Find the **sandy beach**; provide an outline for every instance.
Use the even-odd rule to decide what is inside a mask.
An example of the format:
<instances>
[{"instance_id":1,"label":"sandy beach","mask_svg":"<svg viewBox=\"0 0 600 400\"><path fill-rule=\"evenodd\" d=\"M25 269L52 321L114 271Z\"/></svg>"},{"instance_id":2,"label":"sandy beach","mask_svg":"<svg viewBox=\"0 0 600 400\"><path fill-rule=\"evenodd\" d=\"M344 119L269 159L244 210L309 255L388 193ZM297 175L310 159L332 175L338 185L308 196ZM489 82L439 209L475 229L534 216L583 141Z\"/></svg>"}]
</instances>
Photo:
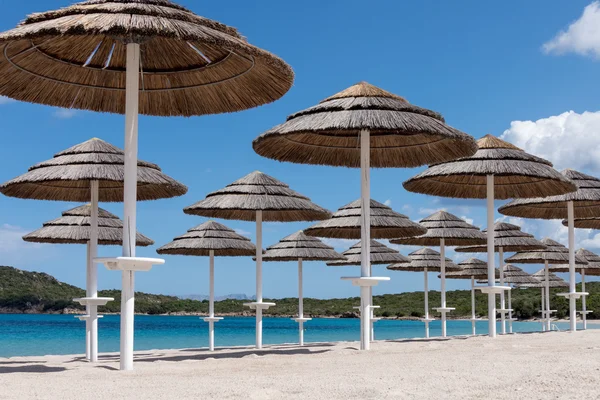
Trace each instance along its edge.
<instances>
[{"instance_id":1,"label":"sandy beach","mask_svg":"<svg viewBox=\"0 0 600 400\"><path fill-rule=\"evenodd\" d=\"M546 399L597 398L597 377L600 370L600 329L573 333L561 332L508 335L491 340L487 337L464 337L375 342L370 352L357 351L358 343L349 342L312 345L302 348L290 346L272 346L260 351L246 348L224 349L211 353L203 349L136 352L135 372L118 372L118 354L103 355L100 364L94 365L81 361L81 356L54 356L0 359L0 399L129 399L140 398L163 399L236 399L240 398L259 399L416 399L420 398L495 399Z\"/></svg>"}]
</instances>

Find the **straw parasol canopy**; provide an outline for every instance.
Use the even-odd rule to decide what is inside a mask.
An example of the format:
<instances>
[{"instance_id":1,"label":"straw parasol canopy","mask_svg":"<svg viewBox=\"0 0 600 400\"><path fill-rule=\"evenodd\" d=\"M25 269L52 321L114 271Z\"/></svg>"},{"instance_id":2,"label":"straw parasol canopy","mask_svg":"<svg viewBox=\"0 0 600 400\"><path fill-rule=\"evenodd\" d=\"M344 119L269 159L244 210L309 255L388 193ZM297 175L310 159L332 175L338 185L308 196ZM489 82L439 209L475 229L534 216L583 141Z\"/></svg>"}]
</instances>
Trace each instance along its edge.
<instances>
[{"instance_id":1,"label":"straw parasol canopy","mask_svg":"<svg viewBox=\"0 0 600 400\"><path fill-rule=\"evenodd\" d=\"M401 236L413 236L420 235L426 232L426 228L412 221L405 215L395 212L389 207L381 203L371 199L370 204L371 216L370 220L371 230L371 237L377 239L389 239ZM360 199L342 207L332 215L331 219L324 220L304 230L305 233L312 236L321 237L351 239L360 239L361 233L361 200Z\"/></svg>"},{"instance_id":2,"label":"straw parasol canopy","mask_svg":"<svg viewBox=\"0 0 600 400\"><path fill-rule=\"evenodd\" d=\"M0 34L0 94L18 100L61 107L123 114L125 110L126 47L128 43L139 43L141 49L139 110L142 114L162 116L188 116L240 111L277 100L289 90L293 82L293 73L290 67L277 57L250 44L236 29L200 16L168 0L90 0L57 10L30 15L14 29Z\"/></svg>"},{"instance_id":3,"label":"straw parasol canopy","mask_svg":"<svg viewBox=\"0 0 600 400\"><path fill-rule=\"evenodd\" d=\"M445 124L444 118L438 113L412 105L405 99L365 82L361 82L324 100L317 105L290 115L284 123L273 128L264 133L253 142L253 148L259 155L281 161L309 164L354 167L360 167L360 146L357 140L361 130L368 130L370 134L370 162L372 167L414 167L434 162L440 162L471 155L477 150L473 138Z\"/></svg>"},{"instance_id":4,"label":"straw parasol canopy","mask_svg":"<svg viewBox=\"0 0 600 400\"><path fill-rule=\"evenodd\" d=\"M375 240L371 240L370 245L371 246L370 261L370 265L378 265L394 263L410 263L411 260L407 257L401 254L396 250L390 248ZM354 245L348 250L342 253L345 259L337 261L332 261L327 263L328 266L361 266L361 242Z\"/></svg>"},{"instance_id":5,"label":"straw parasol canopy","mask_svg":"<svg viewBox=\"0 0 600 400\"><path fill-rule=\"evenodd\" d=\"M444 239L447 246L470 245L478 245L486 242L486 236L476 227L466 222L462 219L445 211L439 211L419 221L427 230L425 234L415 237L403 237L390 240L391 243L409 245L432 246L440 246L440 239Z\"/></svg>"},{"instance_id":6,"label":"straw parasol canopy","mask_svg":"<svg viewBox=\"0 0 600 400\"><path fill-rule=\"evenodd\" d=\"M529 154L509 143L491 135L487 135L477 141L479 150L472 156L431 166L426 170L405 182L403 186L408 191L444 197L465 198L486 198L486 180L488 175L494 175L495 199L524 198L558 195L574 191L576 187L567 178L552 168L552 163L543 159Z\"/></svg>"},{"instance_id":7,"label":"straw parasol canopy","mask_svg":"<svg viewBox=\"0 0 600 400\"><path fill-rule=\"evenodd\" d=\"M577 191L562 195L530 199L517 199L499 208L499 212L505 215L529 218L552 219L562 219L567 218L567 203L572 201L574 206L574 214L576 218L600 217L600 179L569 169L562 171L564 177L574 182L577 187Z\"/></svg>"},{"instance_id":8,"label":"straw parasol canopy","mask_svg":"<svg viewBox=\"0 0 600 400\"><path fill-rule=\"evenodd\" d=\"M346 260L345 256L337 252L331 247L327 245L317 238L309 236L300 231L282 239L279 243L269 247L263 255L263 261L296 261L300 259L304 261L321 261Z\"/></svg>"},{"instance_id":9,"label":"straw parasol canopy","mask_svg":"<svg viewBox=\"0 0 600 400\"><path fill-rule=\"evenodd\" d=\"M440 253L429 248L424 248L413 252L408 255L410 262L408 263L401 263L389 265L386 269L397 271L422 272L426 269L431 272L439 272L441 268L441 258ZM462 267L458 267L450 258L445 258L445 265L446 271L460 271Z\"/></svg>"},{"instance_id":10,"label":"straw parasol canopy","mask_svg":"<svg viewBox=\"0 0 600 400\"><path fill-rule=\"evenodd\" d=\"M42 228L23 236L23 240L27 242L42 243L65 244L86 244L90 240L91 204L86 204L63 212L61 217L44 223ZM103 245L122 245L123 241L123 222L115 215L99 207L98 212L98 244ZM154 241L138 232L136 238L136 246L149 246L154 244Z\"/></svg>"},{"instance_id":11,"label":"straw parasol canopy","mask_svg":"<svg viewBox=\"0 0 600 400\"><path fill-rule=\"evenodd\" d=\"M475 258L470 258L457 264L462 269L458 270L449 272L446 273L446 278L451 279L487 279L488 269L486 262Z\"/></svg>"},{"instance_id":12,"label":"straw parasol canopy","mask_svg":"<svg viewBox=\"0 0 600 400\"><path fill-rule=\"evenodd\" d=\"M569 251L565 246L549 238L544 238L541 242L547 247L542 250L520 251L505 260L507 263L528 264L543 264L547 261L549 264L560 263L560 264L569 262ZM577 255L575 255L575 264L584 264L588 263L584 259Z\"/></svg>"},{"instance_id":13,"label":"straw parasol canopy","mask_svg":"<svg viewBox=\"0 0 600 400\"><path fill-rule=\"evenodd\" d=\"M564 280L553 273L548 271L548 287L553 288L562 288L569 287L569 283ZM535 278L538 282L534 284L517 285L522 287L541 288L545 287L545 273L544 268L532 274L531 277Z\"/></svg>"},{"instance_id":14,"label":"straw parasol canopy","mask_svg":"<svg viewBox=\"0 0 600 400\"><path fill-rule=\"evenodd\" d=\"M534 285L537 284L537 279L533 277L529 274L523 271L522 269L510 264L503 265L504 282L508 284L519 285L526 285L530 284Z\"/></svg>"},{"instance_id":15,"label":"straw parasol canopy","mask_svg":"<svg viewBox=\"0 0 600 400\"><path fill-rule=\"evenodd\" d=\"M574 221L574 227L576 228L587 229L596 229L596 230L600 229L600 217L592 217L588 218L575 218ZM562 223L564 226L568 226L568 221L563 219Z\"/></svg>"},{"instance_id":16,"label":"straw parasol canopy","mask_svg":"<svg viewBox=\"0 0 600 400\"><path fill-rule=\"evenodd\" d=\"M503 222L496 222L494 225L494 236L495 252L499 252L500 247L505 252L513 252L531 250L540 250L545 248L544 244L536 239L535 239L533 235L523 232L519 226ZM466 246L464 247L458 247L454 250L457 252L472 253L487 253L487 246ZM487 234L487 228L482 231Z\"/></svg>"},{"instance_id":17,"label":"straw parasol canopy","mask_svg":"<svg viewBox=\"0 0 600 400\"><path fill-rule=\"evenodd\" d=\"M600 256L588 250L581 248L575 252L576 257L578 257L586 261L588 264L580 264L576 265L576 270L583 272L587 275L600 275ZM554 264L549 266L549 270L553 272L569 272L569 267L568 262L564 264Z\"/></svg>"},{"instance_id":18,"label":"straw parasol canopy","mask_svg":"<svg viewBox=\"0 0 600 400\"><path fill-rule=\"evenodd\" d=\"M222 224L212 221L208 221L200 225L189 230L184 234L175 238L174 241L157 249L157 254L197 256L209 256L212 250L215 256L251 256L255 254L256 250L255 246L250 239L238 234L233 230Z\"/></svg>"},{"instance_id":19,"label":"straw parasol canopy","mask_svg":"<svg viewBox=\"0 0 600 400\"><path fill-rule=\"evenodd\" d=\"M39 163L31 167L28 172L1 185L0 190L6 196L29 199L86 202L90 201L91 196L90 181L99 181L99 202L122 202L124 195L123 189L124 175L124 151L98 138L94 138L55 154L52 159ZM138 161L138 181L137 196L138 200L151 200L181 196L187 192L187 187L163 173L157 165L143 161Z\"/></svg>"},{"instance_id":20,"label":"straw parasol canopy","mask_svg":"<svg viewBox=\"0 0 600 400\"><path fill-rule=\"evenodd\" d=\"M332 214L327 210L311 202L310 199L290 189L289 186L270 176L259 171L255 171L248 175L219 190L209 194L207 198L183 209L186 214L203 216L211 218L217 218L250 221L254 221L256 217L256 211L263 210L263 221L276 221L280 222L293 221L309 221L329 219Z\"/></svg>"}]
</instances>

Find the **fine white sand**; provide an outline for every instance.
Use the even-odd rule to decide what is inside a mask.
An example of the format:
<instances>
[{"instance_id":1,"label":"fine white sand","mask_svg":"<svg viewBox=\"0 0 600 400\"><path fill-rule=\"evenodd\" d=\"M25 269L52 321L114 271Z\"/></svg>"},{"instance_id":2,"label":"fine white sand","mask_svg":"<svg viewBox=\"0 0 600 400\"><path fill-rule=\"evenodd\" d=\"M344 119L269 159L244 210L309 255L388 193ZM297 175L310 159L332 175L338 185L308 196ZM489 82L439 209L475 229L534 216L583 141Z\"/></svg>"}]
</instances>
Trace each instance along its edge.
<instances>
[{"instance_id":1,"label":"fine white sand","mask_svg":"<svg viewBox=\"0 0 600 400\"><path fill-rule=\"evenodd\" d=\"M213 353L203 350L142 351L136 353L135 372L118 372L118 355L104 355L98 365L88 364L75 356L55 356L0 359L0 399L107 399L406 399L418 398L441 399L594 399L600 397L600 329L573 333L560 332L507 335L492 339L485 337L375 342L369 352L357 351L357 343L344 343L311 345L304 348L289 346L273 346L260 351L244 348L218 350Z\"/></svg>"}]
</instances>

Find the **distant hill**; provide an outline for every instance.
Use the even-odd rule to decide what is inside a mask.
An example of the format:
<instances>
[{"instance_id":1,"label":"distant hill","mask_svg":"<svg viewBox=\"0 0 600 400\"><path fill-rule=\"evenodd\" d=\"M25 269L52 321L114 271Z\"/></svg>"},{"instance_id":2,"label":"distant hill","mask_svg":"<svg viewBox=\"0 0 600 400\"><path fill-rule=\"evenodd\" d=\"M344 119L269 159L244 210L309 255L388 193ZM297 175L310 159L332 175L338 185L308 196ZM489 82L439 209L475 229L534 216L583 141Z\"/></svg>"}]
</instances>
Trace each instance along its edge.
<instances>
[{"instance_id":1,"label":"distant hill","mask_svg":"<svg viewBox=\"0 0 600 400\"><path fill-rule=\"evenodd\" d=\"M215 301L220 301L232 299L233 300L254 300L256 296L249 296L245 294L230 294L222 296L215 296ZM209 300L209 295L196 295L192 294L192 295L177 296L181 299L186 300L196 300L200 301Z\"/></svg>"},{"instance_id":2,"label":"distant hill","mask_svg":"<svg viewBox=\"0 0 600 400\"><path fill-rule=\"evenodd\" d=\"M0 266L0 313L66 313L82 311L83 307L72 302L73 298L85 296L84 290L59 281L45 273L23 271L12 267ZM182 314L189 313L206 314L208 310L208 301L136 292L135 309L137 313L152 314ZM382 306L374 312L379 316L392 317L421 317L423 313L423 292L405 293L374 296L374 304ZM321 300L309 298L304 299L305 315L318 316L337 316L356 317L356 310L352 309L361 302L358 297L350 298ZM520 289L513 291L513 306L515 317L524 319L539 317L540 299L540 289ZM470 291L460 290L447 292L448 305L456 308L451 317L470 317ZM222 315L254 315L242 304L249 299L225 299L215 303L215 312ZM271 299L278 305L265 311L265 315L276 316L291 316L297 314L298 298ZM588 318L600 318L600 282L591 282L585 286L590 295L587 302L589 310L595 310ZM120 290L115 290L99 291L99 296L115 298L115 301L98 310L104 313L118 313L120 309ZM557 317L565 317L568 313L568 301L563 298L552 296L552 308L558 310ZM478 293L476 297L476 313L481 316L487 315L487 296ZM431 308L437 307L440 302L440 292L431 290L429 297ZM552 290L554 294L560 290ZM432 309L431 314L437 315Z\"/></svg>"}]
</instances>

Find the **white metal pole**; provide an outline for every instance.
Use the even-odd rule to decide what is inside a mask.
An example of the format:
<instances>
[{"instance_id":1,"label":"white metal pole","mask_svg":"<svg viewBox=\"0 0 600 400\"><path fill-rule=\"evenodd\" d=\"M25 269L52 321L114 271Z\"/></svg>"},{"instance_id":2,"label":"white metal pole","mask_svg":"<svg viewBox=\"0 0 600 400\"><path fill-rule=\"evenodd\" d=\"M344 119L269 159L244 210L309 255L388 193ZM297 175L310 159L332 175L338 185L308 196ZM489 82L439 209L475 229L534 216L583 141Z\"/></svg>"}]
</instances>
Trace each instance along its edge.
<instances>
[{"instance_id":1,"label":"white metal pole","mask_svg":"<svg viewBox=\"0 0 600 400\"><path fill-rule=\"evenodd\" d=\"M361 148L361 244L361 277L370 277L370 132L367 130L361 130L360 134ZM361 323L362 329L361 346L361 350L369 350L370 346L370 335L371 331L370 326L371 304L370 291L368 286L361 286Z\"/></svg>"},{"instance_id":2,"label":"white metal pole","mask_svg":"<svg viewBox=\"0 0 600 400\"><path fill-rule=\"evenodd\" d=\"M263 301L262 286L262 222L263 214L262 210L257 210L256 213L256 303L262 303ZM258 304L256 308L256 349L262 349L262 308L260 304Z\"/></svg>"},{"instance_id":3,"label":"white metal pole","mask_svg":"<svg viewBox=\"0 0 600 400\"><path fill-rule=\"evenodd\" d=\"M513 334L513 322L512 313L513 312L509 311L509 333ZM512 309L511 300L511 294L512 290L509 290L508 293L508 308L511 309Z\"/></svg>"},{"instance_id":4,"label":"white metal pole","mask_svg":"<svg viewBox=\"0 0 600 400\"><path fill-rule=\"evenodd\" d=\"M494 244L494 175L487 175L487 242L488 264L488 286L492 287L495 286L495 267L494 263L495 259ZM488 328L490 337L496 337L496 300L495 295L491 290L488 295L488 315L489 323Z\"/></svg>"},{"instance_id":5,"label":"white metal pole","mask_svg":"<svg viewBox=\"0 0 600 400\"><path fill-rule=\"evenodd\" d=\"M500 285L504 287L504 259L503 248L499 247L499 269ZM504 311L501 314L501 333L506 335L506 315ZM505 292L503 290L500 295L501 307L502 311L506 308L505 296Z\"/></svg>"},{"instance_id":6,"label":"white metal pole","mask_svg":"<svg viewBox=\"0 0 600 400\"><path fill-rule=\"evenodd\" d=\"M576 291L575 258L574 227L574 205L572 201L569 201L567 205L568 213L568 233L569 255L569 280L570 294L569 299L570 321L570 331L576 331L576 301L574 294Z\"/></svg>"},{"instance_id":7,"label":"white metal pole","mask_svg":"<svg viewBox=\"0 0 600 400\"><path fill-rule=\"evenodd\" d=\"M299 342L300 346L304 346L304 323L302 319L304 318L303 309L303 261L301 257L298 261L298 275L299 309L298 315L299 317Z\"/></svg>"},{"instance_id":8,"label":"white metal pole","mask_svg":"<svg viewBox=\"0 0 600 400\"><path fill-rule=\"evenodd\" d=\"M545 312L546 314L545 305L545 289L543 286L541 289L541 303L542 323L542 331L546 331L546 325Z\"/></svg>"},{"instance_id":9,"label":"white metal pole","mask_svg":"<svg viewBox=\"0 0 600 400\"><path fill-rule=\"evenodd\" d=\"M548 261L545 261L544 274L545 272L545 306L546 314L545 318L546 324L546 330L549 331L551 330L550 317L550 312L551 308L550 303L549 278L549 268Z\"/></svg>"},{"instance_id":10,"label":"white metal pole","mask_svg":"<svg viewBox=\"0 0 600 400\"><path fill-rule=\"evenodd\" d=\"M127 43L126 77L126 118L125 141L124 176L124 216L123 239L123 257L135 257L136 223L137 177L138 131L139 91L140 47L138 43ZM121 337L121 351L120 370L133 370L134 326L134 272L125 270L122 274Z\"/></svg>"},{"instance_id":11,"label":"white metal pole","mask_svg":"<svg viewBox=\"0 0 600 400\"><path fill-rule=\"evenodd\" d=\"M429 312L428 291L428 269L424 267L424 297L425 319L425 337L428 338L430 337L429 322Z\"/></svg>"},{"instance_id":12,"label":"white metal pole","mask_svg":"<svg viewBox=\"0 0 600 400\"><path fill-rule=\"evenodd\" d=\"M85 319L86 338L85 342L86 356L86 360L91 361L91 322L89 316L91 316L91 306L88 302L86 305L86 315L89 317ZM86 263L86 297L91 297L91 282L92 270L91 272L92 261L90 249L90 241L88 241L86 247L87 258Z\"/></svg>"},{"instance_id":13,"label":"white metal pole","mask_svg":"<svg viewBox=\"0 0 600 400\"><path fill-rule=\"evenodd\" d=\"M582 316L583 330L587 330L587 318L586 299L586 295L582 295ZM581 291L585 293L585 271L582 267L581 271L582 285Z\"/></svg>"},{"instance_id":14,"label":"white metal pole","mask_svg":"<svg viewBox=\"0 0 600 400\"><path fill-rule=\"evenodd\" d=\"M214 250L210 250L209 253L210 260L209 273L209 290L210 294L209 303L209 316L211 319L209 322L209 351L214 351L214 319L214 303L215 299L214 280Z\"/></svg>"},{"instance_id":15,"label":"white metal pole","mask_svg":"<svg viewBox=\"0 0 600 400\"><path fill-rule=\"evenodd\" d=\"M90 230L89 253L89 266L90 270L88 278L88 290L86 296L93 298L98 297L98 286L97 265L93 260L97 257L98 239L98 212L99 190L99 181L92 181L90 185L91 193L91 209ZM98 322L97 305L92 303L89 307L90 339L90 362L98 362Z\"/></svg>"},{"instance_id":16,"label":"white metal pole","mask_svg":"<svg viewBox=\"0 0 600 400\"><path fill-rule=\"evenodd\" d=\"M445 267L445 240L443 237L440 241L441 268L441 306L442 310L441 311L442 323L441 327L442 335L444 338L447 336L446 325L446 290Z\"/></svg>"},{"instance_id":17,"label":"white metal pole","mask_svg":"<svg viewBox=\"0 0 600 400\"><path fill-rule=\"evenodd\" d=\"M475 280L474 276L471 276L471 298L472 318L471 320L472 324L472 335L475 336L476 334L476 322L475 317L476 319L475 300Z\"/></svg>"}]
</instances>

